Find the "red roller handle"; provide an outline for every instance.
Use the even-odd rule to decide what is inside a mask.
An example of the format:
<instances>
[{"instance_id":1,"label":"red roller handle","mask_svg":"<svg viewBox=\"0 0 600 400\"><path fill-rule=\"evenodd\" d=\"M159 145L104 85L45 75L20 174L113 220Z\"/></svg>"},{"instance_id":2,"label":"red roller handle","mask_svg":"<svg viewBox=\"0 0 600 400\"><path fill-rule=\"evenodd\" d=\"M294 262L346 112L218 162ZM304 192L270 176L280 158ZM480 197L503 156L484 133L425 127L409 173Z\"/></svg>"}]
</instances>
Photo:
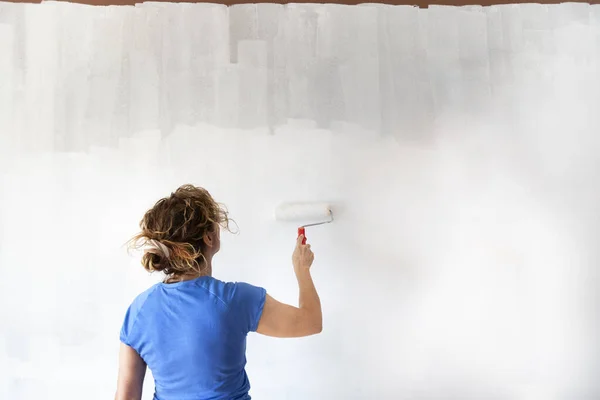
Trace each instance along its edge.
<instances>
[{"instance_id":1,"label":"red roller handle","mask_svg":"<svg viewBox=\"0 0 600 400\"><path fill-rule=\"evenodd\" d=\"M300 227L299 229L298 227L298 238L300 235L304 235L304 237L302 241L303 246L304 245L306 244L306 240L305 229L304 227Z\"/></svg>"}]
</instances>

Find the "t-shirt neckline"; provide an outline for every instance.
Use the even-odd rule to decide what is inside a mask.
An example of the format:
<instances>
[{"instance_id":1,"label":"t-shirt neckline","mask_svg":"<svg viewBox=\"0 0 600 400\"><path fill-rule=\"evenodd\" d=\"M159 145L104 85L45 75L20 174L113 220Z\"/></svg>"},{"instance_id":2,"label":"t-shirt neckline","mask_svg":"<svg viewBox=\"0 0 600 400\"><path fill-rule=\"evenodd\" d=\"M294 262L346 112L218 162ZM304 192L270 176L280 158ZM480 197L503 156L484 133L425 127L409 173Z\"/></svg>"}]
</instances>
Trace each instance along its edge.
<instances>
[{"instance_id":1,"label":"t-shirt neckline","mask_svg":"<svg viewBox=\"0 0 600 400\"><path fill-rule=\"evenodd\" d=\"M159 283L161 287L168 288L174 288L187 284L195 283L196 282L203 279L210 278L208 275L204 275L206 276L201 276L193 279L185 280L177 282L169 283L161 282Z\"/></svg>"}]
</instances>

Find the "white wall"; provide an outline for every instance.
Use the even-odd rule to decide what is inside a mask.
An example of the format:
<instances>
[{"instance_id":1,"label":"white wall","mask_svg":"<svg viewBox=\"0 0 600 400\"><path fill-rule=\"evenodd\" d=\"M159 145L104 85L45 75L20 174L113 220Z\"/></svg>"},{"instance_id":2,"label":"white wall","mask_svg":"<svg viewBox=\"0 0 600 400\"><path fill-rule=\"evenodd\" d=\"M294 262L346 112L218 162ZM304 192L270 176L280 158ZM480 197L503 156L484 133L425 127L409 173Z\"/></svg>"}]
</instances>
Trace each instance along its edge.
<instances>
[{"instance_id":1,"label":"white wall","mask_svg":"<svg viewBox=\"0 0 600 400\"><path fill-rule=\"evenodd\" d=\"M241 234L223 236L223 248L215 262L215 276L225 280L242 280L263 286L278 299L294 303L297 294L290 262L296 226L273 221L273 209L281 201L324 200L334 203L336 223L307 231L317 257L313 270L324 306L324 333L301 340L278 340L250 335L248 355L252 394L257 399L512 399L519 400L598 399L598 330L599 146L598 128L599 8L585 5L433 9L308 6L300 10L315 10L318 39L305 34L313 29L298 8L273 6L225 8L214 6L162 6L104 9L65 5L23 6L0 3L0 266L0 399L104 399L112 397L116 383L118 333L125 309L135 295L161 277L148 275L123 246L147 208L184 182L202 185L228 206ZM278 35L279 51L258 40L246 48L246 71L228 61L239 57L228 48L246 35L272 35L284 21L295 28ZM205 45L211 48L199 64L190 63L190 49ZM259 65L268 47L284 69ZM206 81L222 83L218 90L198 83L201 67L209 64ZM173 18L204 18L204 25L174 23ZM207 11L224 19L210 26ZM153 54L149 38L164 44ZM210 103L201 88L217 93ZM152 383L148 378L145 399L151 399ZM221 31L225 38L201 35ZM347 32L366 32L360 40ZM259 80L277 75L282 81Z\"/></svg>"}]
</instances>

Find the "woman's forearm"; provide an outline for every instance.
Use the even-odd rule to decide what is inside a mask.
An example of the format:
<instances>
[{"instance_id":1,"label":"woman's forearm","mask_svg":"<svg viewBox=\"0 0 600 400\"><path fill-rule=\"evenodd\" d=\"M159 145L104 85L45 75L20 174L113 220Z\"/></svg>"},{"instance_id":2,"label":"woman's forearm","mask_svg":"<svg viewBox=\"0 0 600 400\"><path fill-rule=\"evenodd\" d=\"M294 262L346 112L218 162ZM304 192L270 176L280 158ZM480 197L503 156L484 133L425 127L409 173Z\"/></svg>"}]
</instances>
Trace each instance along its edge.
<instances>
[{"instance_id":1,"label":"woman's forearm","mask_svg":"<svg viewBox=\"0 0 600 400\"><path fill-rule=\"evenodd\" d=\"M322 312L320 299L310 273L310 269L302 269L296 272L296 276L298 281L299 291L299 308L304 311L311 326L315 328L315 333L318 333L322 331Z\"/></svg>"}]
</instances>

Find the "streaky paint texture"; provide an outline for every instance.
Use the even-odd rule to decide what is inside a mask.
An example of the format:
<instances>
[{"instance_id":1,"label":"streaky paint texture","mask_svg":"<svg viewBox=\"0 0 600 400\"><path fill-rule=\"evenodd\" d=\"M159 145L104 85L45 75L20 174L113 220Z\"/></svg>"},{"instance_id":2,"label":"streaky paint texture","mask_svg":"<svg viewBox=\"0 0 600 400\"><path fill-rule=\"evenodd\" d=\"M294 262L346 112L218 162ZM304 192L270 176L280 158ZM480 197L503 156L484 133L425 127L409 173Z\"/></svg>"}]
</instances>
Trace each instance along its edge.
<instances>
[{"instance_id":1,"label":"streaky paint texture","mask_svg":"<svg viewBox=\"0 0 600 400\"><path fill-rule=\"evenodd\" d=\"M283 201L329 201L336 209L336 223L309 233L316 259L313 270L325 312L323 334L301 340L275 340L251 334L248 343L248 372L256 399L589 400L600 398L599 293L600 183L600 7L585 4L430 7L299 5L142 4L135 7L96 7L50 2L39 5L0 3L0 399L97 400L111 398L115 390L119 329L128 303L161 277L147 275L139 263L139 254L128 256L125 245L146 210L157 200L188 181L207 188L217 201L225 203L239 227L239 235L222 234L222 250L214 261L214 276L266 287L273 296L289 303L298 300L290 261L297 225L275 221L272 210ZM144 399L152 399L152 378L148 375Z\"/></svg>"}]
</instances>

